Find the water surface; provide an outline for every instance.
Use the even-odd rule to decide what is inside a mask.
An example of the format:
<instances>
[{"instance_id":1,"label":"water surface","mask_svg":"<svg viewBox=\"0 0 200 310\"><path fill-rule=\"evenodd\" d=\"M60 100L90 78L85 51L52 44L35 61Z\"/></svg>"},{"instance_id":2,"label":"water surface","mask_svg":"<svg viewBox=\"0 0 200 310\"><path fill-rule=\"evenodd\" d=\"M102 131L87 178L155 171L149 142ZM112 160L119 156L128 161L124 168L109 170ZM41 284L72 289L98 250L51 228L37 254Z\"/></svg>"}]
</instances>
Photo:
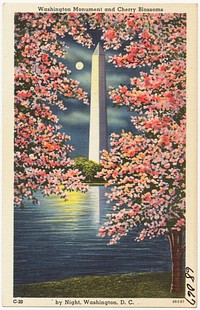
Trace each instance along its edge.
<instances>
[{"instance_id":1,"label":"water surface","mask_svg":"<svg viewBox=\"0 0 200 310\"><path fill-rule=\"evenodd\" d=\"M76 192L69 194L69 201L65 202L57 197L38 197L41 203L39 207L27 202L25 209L15 208L14 259L15 285L53 280L57 280L72 277L86 275L103 275L129 273L148 272L169 271L171 265L168 241L165 237L135 243L134 239L137 235L139 231L133 231L127 236L121 239L119 243L113 246L108 246L108 239L97 236L99 227L106 221L106 213L110 212L110 206L106 204L105 191L104 187L90 187L90 191L84 194Z\"/></svg>"}]
</instances>

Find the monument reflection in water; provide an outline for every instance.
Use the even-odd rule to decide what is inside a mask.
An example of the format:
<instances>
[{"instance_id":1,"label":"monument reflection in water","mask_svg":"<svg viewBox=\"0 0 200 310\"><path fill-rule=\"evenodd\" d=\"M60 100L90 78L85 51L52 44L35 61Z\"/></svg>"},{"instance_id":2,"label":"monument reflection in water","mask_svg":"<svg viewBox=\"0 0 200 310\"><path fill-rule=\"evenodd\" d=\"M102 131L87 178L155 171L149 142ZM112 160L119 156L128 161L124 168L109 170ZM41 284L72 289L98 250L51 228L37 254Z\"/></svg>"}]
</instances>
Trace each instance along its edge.
<instances>
[{"instance_id":1,"label":"monument reflection in water","mask_svg":"<svg viewBox=\"0 0 200 310\"><path fill-rule=\"evenodd\" d=\"M140 243L133 241L137 235L137 231L133 231L125 237L121 239L119 243L113 246L108 246L108 239L97 236L99 228L106 220L106 214L111 212L111 206L106 204L105 189L103 186L92 186L88 192L84 194L77 192L70 193L69 201L65 202L57 197L39 197L41 202L41 206L33 206L28 200L24 210L15 207L15 234L14 261L15 285L21 284L63 279L71 277L89 275L103 275L144 272L159 271L170 271L170 261L168 243L165 238L144 241Z\"/></svg>"}]
</instances>

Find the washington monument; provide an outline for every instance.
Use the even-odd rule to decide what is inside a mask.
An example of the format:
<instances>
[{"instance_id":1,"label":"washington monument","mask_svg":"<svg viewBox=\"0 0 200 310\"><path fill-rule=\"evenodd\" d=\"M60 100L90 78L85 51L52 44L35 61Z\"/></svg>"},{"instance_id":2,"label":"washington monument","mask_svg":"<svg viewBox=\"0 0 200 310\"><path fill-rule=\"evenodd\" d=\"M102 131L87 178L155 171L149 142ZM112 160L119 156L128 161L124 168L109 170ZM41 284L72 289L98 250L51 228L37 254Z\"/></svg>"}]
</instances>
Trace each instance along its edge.
<instances>
[{"instance_id":1,"label":"washington monument","mask_svg":"<svg viewBox=\"0 0 200 310\"><path fill-rule=\"evenodd\" d=\"M107 117L106 94L106 83L105 60L105 54L100 44L98 44L92 56L92 63L91 86L91 92L90 115L90 121L89 144L89 159L99 163L101 154L100 153L101 150L106 149L107 151Z\"/></svg>"}]
</instances>

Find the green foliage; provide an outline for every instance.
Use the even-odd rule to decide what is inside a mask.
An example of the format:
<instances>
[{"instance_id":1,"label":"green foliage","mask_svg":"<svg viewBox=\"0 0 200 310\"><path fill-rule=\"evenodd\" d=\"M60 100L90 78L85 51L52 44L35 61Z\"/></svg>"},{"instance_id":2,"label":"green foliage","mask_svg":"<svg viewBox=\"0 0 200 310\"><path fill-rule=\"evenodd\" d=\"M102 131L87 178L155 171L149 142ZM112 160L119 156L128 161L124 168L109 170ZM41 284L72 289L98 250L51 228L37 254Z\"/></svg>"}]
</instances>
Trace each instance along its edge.
<instances>
[{"instance_id":1,"label":"green foliage","mask_svg":"<svg viewBox=\"0 0 200 310\"><path fill-rule=\"evenodd\" d=\"M75 159L74 157L75 164L75 168L79 169L82 173L83 176L85 176L85 181L91 183L101 183L105 182L103 178L100 178L96 177L97 173L101 171L102 167L103 166L95 162L84 157L76 157Z\"/></svg>"}]
</instances>

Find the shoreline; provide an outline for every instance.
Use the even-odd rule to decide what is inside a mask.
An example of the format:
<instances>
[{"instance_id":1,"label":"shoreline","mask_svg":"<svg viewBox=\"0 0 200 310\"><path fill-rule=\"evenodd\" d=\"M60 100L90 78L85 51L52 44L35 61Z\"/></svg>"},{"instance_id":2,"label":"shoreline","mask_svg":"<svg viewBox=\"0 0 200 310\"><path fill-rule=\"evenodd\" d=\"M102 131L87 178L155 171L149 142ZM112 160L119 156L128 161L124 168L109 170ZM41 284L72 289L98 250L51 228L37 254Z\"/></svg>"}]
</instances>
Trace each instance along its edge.
<instances>
[{"instance_id":1,"label":"shoreline","mask_svg":"<svg viewBox=\"0 0 200 310\"><path fill-rule=\"evenodd\" d=\"M69 297L80 298L84 297L91 298L162 298L184 297L184 292L180 295L176 296L170 292L171 276L171 272L142 272L144 273L128 274L120 274L89 276L80 276L58 280L21 285L15 287L14 292L14 297L55 297L64 298Z\"/></svg>"}]
</instances>

